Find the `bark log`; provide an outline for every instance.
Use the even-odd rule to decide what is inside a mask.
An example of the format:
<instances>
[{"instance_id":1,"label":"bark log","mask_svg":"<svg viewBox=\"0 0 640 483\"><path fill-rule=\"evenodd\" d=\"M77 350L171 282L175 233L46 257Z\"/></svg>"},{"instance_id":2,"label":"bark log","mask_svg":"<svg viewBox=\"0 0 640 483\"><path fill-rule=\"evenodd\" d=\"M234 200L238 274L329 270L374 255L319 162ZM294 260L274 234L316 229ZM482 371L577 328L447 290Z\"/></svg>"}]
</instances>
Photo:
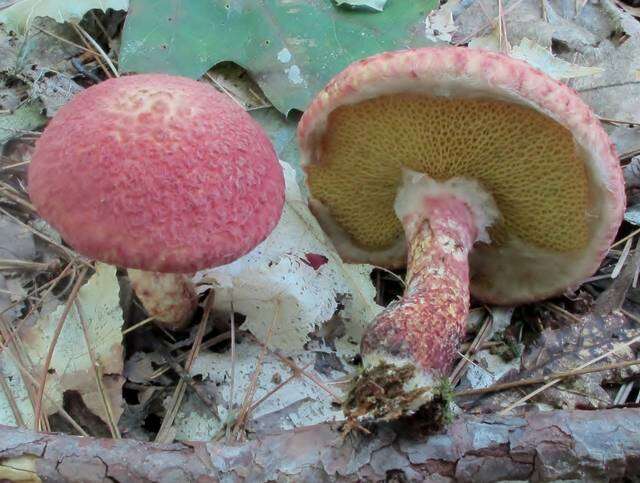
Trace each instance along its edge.
<instances>
[{"instance_id":1,"label":"bark log","mask_svg":"<svg viewBox=\"0 0 640 483\"><path fill-rule=\"evenodd\" d=\"M164 445L127 440L94 439L57 434L36 433L29 430L0 426L0 478L35 477L30 481L110 481L127 482L150 481L170 482L249 481L441 481L480 482L502 480L520 480L541 481L561 480L600 481L633 480L640 475L640 408L589 411L556 411L544 413L530 413L521 417L464 416L454 422L443 433L416 440L406 436L408 431L397 426L380 426L372 436L351 436L343 440L329 424L259 437L246 443L232 446L214 442L180 443Z\"/></svg>"}]
</instances>

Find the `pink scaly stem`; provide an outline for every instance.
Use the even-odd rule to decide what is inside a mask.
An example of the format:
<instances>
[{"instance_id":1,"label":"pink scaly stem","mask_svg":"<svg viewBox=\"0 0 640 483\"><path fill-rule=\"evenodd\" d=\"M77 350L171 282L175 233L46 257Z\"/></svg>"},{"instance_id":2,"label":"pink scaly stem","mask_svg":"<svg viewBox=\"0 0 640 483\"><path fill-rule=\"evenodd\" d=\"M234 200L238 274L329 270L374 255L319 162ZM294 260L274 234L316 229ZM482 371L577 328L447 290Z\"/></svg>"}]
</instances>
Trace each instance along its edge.
<instances>
[{"instance_id":1,"label":"pink scaly stem","mask_svg":"<svg viewBox=\"0 0 640 483\"><path fill-rule=\"evenodd\" d=\"M408 253L407 287L401 300L381 312L366 331L362 341L362 351L365 369L369 355L373 361L390 356L386 362L393 364L399 360L419 367L435 380L444 377L451 366L459 343L465 331L465 323L469 305L469 277L468 254L476 238L477 231L472 214L465 203L452 195L435 197L424 197L420 212L414 212L403 217L402 221L409 246Z\"/></svg>"}]
</instances>

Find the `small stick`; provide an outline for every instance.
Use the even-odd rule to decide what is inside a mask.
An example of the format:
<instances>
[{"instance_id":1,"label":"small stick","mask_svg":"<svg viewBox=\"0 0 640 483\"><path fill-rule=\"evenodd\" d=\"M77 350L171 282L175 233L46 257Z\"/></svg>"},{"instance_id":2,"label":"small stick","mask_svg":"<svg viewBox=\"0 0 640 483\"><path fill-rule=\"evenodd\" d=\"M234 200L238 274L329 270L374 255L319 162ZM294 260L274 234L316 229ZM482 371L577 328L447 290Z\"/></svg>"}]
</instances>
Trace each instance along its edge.
<instances>
[{"instance_id":1,"label":"small stick","mask_svg":"<svg viewBox=\"0 0 640 483\"><path fill-rule=\"evenodd\" d=\"M280 300L276 304L278 308L274 313L272 320L269 325L267 330L266 339L259 357L249 385L245 394L244 399L237 418L233 433L235 434L238 440L240 432L242 430L250 413L250 404L257 389L258 379L268 350L267 348L271 338L276 321L278 319L280 312Z\"/></svg>"},{"instance_id":2,"label":"small stick","mask_svg":"<svg viewBox=\"0 0 640 483\"><path fill-rule=\"evenodd\" d=\"M112 61L99 44L78 24L73 24L86 40L98 51L105 61L113 73L114 77L119 77L119 74ZM109 75L108 71L106 75Z\"/></svg>"},{"instance_id":3,"label":"small stick","mask_svg":"<svg viewBox=\"0 0 640 483\"><path fill-rule=\"evenodd\" d=\"M230 324L231 346L230 350L231 364L230 387L230 393L227 411L227 414L233 414L235 395L234 393L235 389L236 349L235 322L235 314L233 305L233 301L230 301ZM227 441L230 437L231 427L227 423L226 432Z\"/></svg>"},{"instance_id":4,"label":"small stick","mask_svg":"<svg viewBox=\"0 0 640 483\"><path fill-rule=\"evenodd\" d=\"M78 277L55 329L43 367L36 398L35 417L35 429L39 430L39 424L42 411L42 405L48 372L56 345L66 319L77 296L87 271L84 267Z\"/></svg>"},{"instance_id":5,"label":"small stick","mask_svg":"<svg viewBox=\"0 0 640 483\"><path fill-rule=\"evenodd\" d=\"M313 374L307 372L301 368L297 366L294 362L275 351L268 349L266 344L257 339L253 334L249 333L248 334L254 341L268 350L270 354L274 355L284 364L288 366L294 371L298 371L326 392L333 398L335 403L342 404L341 398L334 392L330 389L321 381Z\"/></svg>"},{"instance_id":6,"label":"small stick","mask_svg":"<svg viewBox=\"0 0 640 483\"><path fill-rule=\"evenodd\" d=\"M502 415L506 415L509 411L527 401L541 392L554 385L561 380L556 378L548 382L539 388L526 395L502 410L497 414ZM576 370L580 370L585 368L615 353L619 350L640 341L640 336L638 336L624 343L618 345L605 353L589 361L574 369Z\"/></svg>"},{"instance_id":7,"label":"small stick","mask_svg":"<svg viewBox=\"0 0 640 483\"><path fill-rule=\"evenodd\" d=\"M625 120L613 119L600 116L597 116L599 120L606 123L615 124L620 124L625 125L631 127L635 127L640 126L640 122Z\"/></svg>"},{"instance_id":8,"label":"small stick","mask_svg":"<svg viewBox=\"0 0 640 483\"><path fill-rule=\"evenodd\" d=\"M156 316L151 316L123 330L122 333L123 336L155 320Z\"/></svg>"},{"instance_id":9,"label":"small stick","mask_svg":"<svg viewBox=\"0 0 640 483\"><path fill-rule=\"evenodd\" d=\"M0 371L0 387L4 393L5 397L8 402L10 406L16 422L16 425L20 427L26 427L25 423L12 392L11 392L10 388L5 379L4 374Z\"/></svg>"},{"instance_id":10,"label":"small stick","mask_svg":"<svg viewBox=\"0 0 640 483\"><path fill-rule=\"evenodd\" d=\"M494 17L473 32L469 35L460 41L455 43L455 45L461 45L466 44L477 35L484 31L488 27L493 27L493 26L499 18ZM507 8L503 9L502 16L503 18L521 4L525 0L517 0Z\"/></svg>"},{"instance_id":11,"label":"small stick","mask_svg":"<svg viewBox=\"0 0 640 483\"><path fill-rule=\"evenodd\" d=\"M634 386L634 381L629 382L624 384L620 387L618 392L613 402L614 405L625 404Z\"/></svg>"},{"instance_id":12,"label":"small stick","mask_svg":"<svg viewBox=\"0 0 640 483\"><path fill-rule=\"evenodd\" d=\"M0 190L4 196L8 198L12 201L18 204L32 213L36 212L34 205L19 195L19 192L9 185L5 183L0 181Z\"/></svg>"},{"instance_id":13,"label":"small stick","mask_svg":"<svg viewBox=\"0 0 640 483\"><path fill-rule=\"evenodd\" d=\"M32 291L32 293L36 292L49 286L48 290L43 295L41 300L47 299L46 298L57 285L60 281L72 268L72 264L68 264L60 274L54 279L39 288ZM3 343L0 343L0 353L2 353L11 342L16 335L20 324L25 321L28 320L32 313L38 308L35 304L23 318L15 323L15 328L8 338L5 339ZM9 307L10 308L19 302L19 301ZM1 317L4 312L0 312Z\"/></svg>"},{"instance_id":14,"label":"small stick","mask_svg":"<svg viewBox=\"0 0 640 483\"><path fill-rule=\"evenodd\" d=\"M89 435L67 412L59 403L46 392L45 391L44 396L56 409L67 422L82 436L88 437ZM20 370L21 375L27 379L34 387L39 388L39 383L31 373L31 371L27 371L26 367L19 361L17 357L14 357L13 360Z\"/></svg>"},{"instance_id":15,"label":"small stick","mask_svg":"<svg viewBox=\"0 0 640 483\"><path fill-rule=\"evenodd\" d=\"M462 397L490 393L499 392L518 387L530 385L541 384L548 382L553 379L562 379L592 373L624 368L640 364L640 360L631 360L615 363L613 363L597 367L589 367L567 371L563 371L550 374L546 376L537 377L502 383L494 384L484 388L473 389L458 391L453 393L453 397Z\"/></svg>"},{"instance_id":16,"label":"small stick","mask_svg":"<svg viewBox=\"0 0 640 483\"><path fill-rule=\"evenodd\" d=\"M188 372L177 362L175 358L171 356L170 350L166 347L160 346L158 350L167 362L169 366L178 376L182 380L193 390L196 395L210 410L216 419L220 420L215 401L198 385L194 381Z\"/></svg>"},{"instance_id":17,"label":"small stick","mask_svg":"<svg viewBox=\"0 0 640 483\"><path fill-rule=\"evenodd\" d=\"M466 353L458 363L451 373L450 378L451 383L455 386L462 377L463 371L471 357L478 349L484 340L491 324L493 319L493 315L487 315L483 324Z\"/></svg>"},{"instance_id":18,"label":"small stick","mask_svg":"<svg viewBox=\"0 0 640 483\"><path fill-rule=\"evenodd\" d=\"M16 162L15 163L7 165L0 167L0 172L14 169L23 166L30 164L30 160L26 161Z\"/></svg>"},{"instance_id":19,"label":"small stick","mask_svg":"<svg viewBox=\"0 0 640 483\"><path fill-rule=\"evenodd\" d=\"M267 399L287 384L300 376L306 369L312 365L311 361L305 365L305 366L298 370L293 369L293 374L288 378L280 383L273 389L267 392L267 393L254 403L251 406L250 410L252 411L254 410Z\"/></svg>"},{"instance_id":20,"label":"small stick","mask_svg":"<svg viewBox=\"0 0 640 483\"><path fill-rule=\"evenodd\" d=\"M618 277L622 270L627 258L628 258L633 242L633 236L626 241L621 254L611 274L611 278L614 279Z\"/></svg>"},{"instance_id":21,"label":"small stick","mask_svg":"<svg viewBox=\"0 0 640 483\"><path fill-rule=\"evenodd\" d=\"M75 303L82 329L90 360L93 367L96 380L96 383L104 408L112 438L117 439L121 439L121 435L114 416L110 400L107 396L102 379L101 363L98 360L91 342L89 330L80 301L76 299Z\"/></svg>"},{"instance_id":22,"label":"small stick","mask_svg":"<svg viewBox=\"0 0 640 483\"><path fill-rule=\"evenodd\" d=\"M94 59L108 78L111 78L112 76L109 70L104 64L101 59L99 54L93 50L90 49L91 45L84 36L82 32L78 27L77 24L72 23L72 25L76 31L76 33L80 38L84 45L88 48L92 55Z\"/></svg>"},{"instance_id":23,"label":"small stick","mask_svg":"<svg viewBox=\"0 0 640 483\"><path fill-rule=\"evenodd\" d=\"M167 443L170 429L173 424L186 390L186 384L183 378L179 380L174 391L168 411L163 420L155 441L159 443ZM184 366L185 372L189 372L199 352L213 306L214 295L214 291L211 290L205 301L205 309L195 339Z\"/></svg>"},{"instance_id":24,"label":"small stick","mask_svg":"<svg viewBox=\"0 0 640 483\"><path fill-rule=\"evenodd\" d=\"M582 320L578 317L555 304L550 302L542 304L557 314L563 317L576 324L582 324Z\"/></svg>"},{"instance_id":25,"label":"small stick","mask_svg":"<svg viewBox=\"0 0 640 483\"><path fill-rule=\"evenodd\" d=\"M88 78L97 84L101 82L101 79L95 74L87 69L84 65L79 58L72 58L71 63L76 70L81 74Z\"/></svg>"},{"instance_id":26,"label":"small stick","mask_svg":"<svg viewBox=\"0 0 640 483\"><path fill-rule=\"evenodd\" d=\"M74 42L59 36L53 33L41 28L37 26L32 26L43 33L52 37L64 43L66 43L88 53L95 55L95 52Z\"/></svg>"},{"instance_id":27,"label":"small stick","mask_svg":"<svg viewBox=\"0 0 640 483\"><path fill-rule=\"evenodd\" d=\"M78 260L89 268L91 265L85 261L79 259L77 255L71 250L67 248L62 245L41 232L35 229L29 225L18 218L12 215L4 209L0 207L0 212L6 216L27 229L33 233L38 237L49 243L54 247L60 251L69 261Z\"/></svg>"},{"instance_id":28,"label":"small stick","mask_svg":"<svg viewBox=\"0 0 640 483\"><path fill-rule=\"evenodd\" d=\"M477 351L489 349L496 347L499 347L505 345L505 343L501 341L483 341L476 349ZM467 351L471 347L472 343L471 342L467 342L460 345L460 351Z\"/></svg>"},{"instance_id":29,"label":"small stick","mask_svg":"<svg viewBox=\"0 0 640 483\"><path fill-rule=\"evenodd\" d=\"M230 332L228 331L211 339L206 342L202 343L200 350L206 349L216 345L230 338ZM170 369L168 365L164 365L156 370L149 378L151 380L155 379L159 377ZM188 353L186 352L174 358L176 361L180 361L184 360L188 357Z\"/></svg>"},{"instance_id":30,"label":"small stick","mask_svg":"<svg viewBox=\"0 0 640 483\"><path fill-rule=\"evenodd\" d=\"M34 262L24 260L12 259L0 259L0 271L37 271L42 272L53 271L57 269L60 263L56 260L48 263Z\"/></svg>"}]
</instances>

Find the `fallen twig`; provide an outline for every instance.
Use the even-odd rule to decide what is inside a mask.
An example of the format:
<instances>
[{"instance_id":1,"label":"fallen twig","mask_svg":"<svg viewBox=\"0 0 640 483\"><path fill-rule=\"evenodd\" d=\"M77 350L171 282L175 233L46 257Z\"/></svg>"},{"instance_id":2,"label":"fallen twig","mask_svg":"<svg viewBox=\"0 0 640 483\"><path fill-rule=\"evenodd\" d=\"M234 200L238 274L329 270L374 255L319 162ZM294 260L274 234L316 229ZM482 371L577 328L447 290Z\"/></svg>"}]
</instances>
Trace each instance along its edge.
<instances>
[{"instance_id":1,"label":"fallen twig","mask_svg":"<svg viewBox=\"0 0 640 483\"><path fill-rule=\"evenodd\" d=\"M370 436L353 434L342 441L334 425L325 424L274 434L260 436L243 444L227 445L217 442L197 442L163 445L123 439L119 441L39 433L0 425L0 479L11 474L16 479L38 476L42 481L65 481L93 476L95 480L128 481L215 481L223 478L235 481L420 481L427 479L446 479L461 482L486 482L499 480L549 481L553 480L606 481L631 479L640 473L640 408L591 411L558 411L530 413L520 417L472 416L466 415L452 423L445 432L435 437L410 438L406 426L384 426Z\"/></svg>"},{"instance_id":2,"label":"fallen twig","mask_svg":"<svg viewBox=\"0 0 640 483\"><path fill-rule=\"evenodd\" d=\"M555 379L564 379L590 373L620 369L640 364L640 360L632 360L595 367L588 367L581 369L553 373L546 376L517 380L509 382L494 384L490 386L483 388L465 390L454 392L453 397L460 397L498 392L518 387L545 383Z\"/></svg>"}]
</instances>

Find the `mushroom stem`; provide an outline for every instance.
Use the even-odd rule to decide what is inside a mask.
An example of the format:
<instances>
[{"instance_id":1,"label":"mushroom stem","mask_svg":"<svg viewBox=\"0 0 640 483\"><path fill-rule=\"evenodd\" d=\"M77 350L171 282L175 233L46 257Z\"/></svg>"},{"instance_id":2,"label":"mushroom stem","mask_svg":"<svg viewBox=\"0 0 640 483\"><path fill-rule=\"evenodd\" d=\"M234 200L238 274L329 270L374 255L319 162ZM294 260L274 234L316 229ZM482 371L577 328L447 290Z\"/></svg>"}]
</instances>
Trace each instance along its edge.
<instances>
[{"instance_id":1,"label":"mushroom stem","mask_svg":"<svg viewBox=\"0 0 640 483\"><path fill-rule=\"evenodd\" d=\"M172 330L178 330L185 327L189 323L197 305L197 299L195 289L190 279L182 274L162 273L145 271L134 269L128 269L128 274L133 290L149 315L155 317L155 321Z\"/></svg>"},{"instance_id":2,"label":"mushroom stem","mask_svg":"<svg viewBox=\"0 0 640 483\"><path fill-rule=\"evenodd\" d=\"M408 245L407 286L402 299L383 310L366 330L361 345L364 371L357 379L346 406L347 415L367 416L383 420L392 420L404 414L412 413L439 395L440 389L454 360L460 341L464 334L469 306L469 272L468 255L479 234L484 228L477 215L476 196L460 197L450 191L423 189L425 185L420 185L410 195L396 202L396 210L403 225ZM431 180L434 186L443 186Z\"/></svg>"}]
</instances>

